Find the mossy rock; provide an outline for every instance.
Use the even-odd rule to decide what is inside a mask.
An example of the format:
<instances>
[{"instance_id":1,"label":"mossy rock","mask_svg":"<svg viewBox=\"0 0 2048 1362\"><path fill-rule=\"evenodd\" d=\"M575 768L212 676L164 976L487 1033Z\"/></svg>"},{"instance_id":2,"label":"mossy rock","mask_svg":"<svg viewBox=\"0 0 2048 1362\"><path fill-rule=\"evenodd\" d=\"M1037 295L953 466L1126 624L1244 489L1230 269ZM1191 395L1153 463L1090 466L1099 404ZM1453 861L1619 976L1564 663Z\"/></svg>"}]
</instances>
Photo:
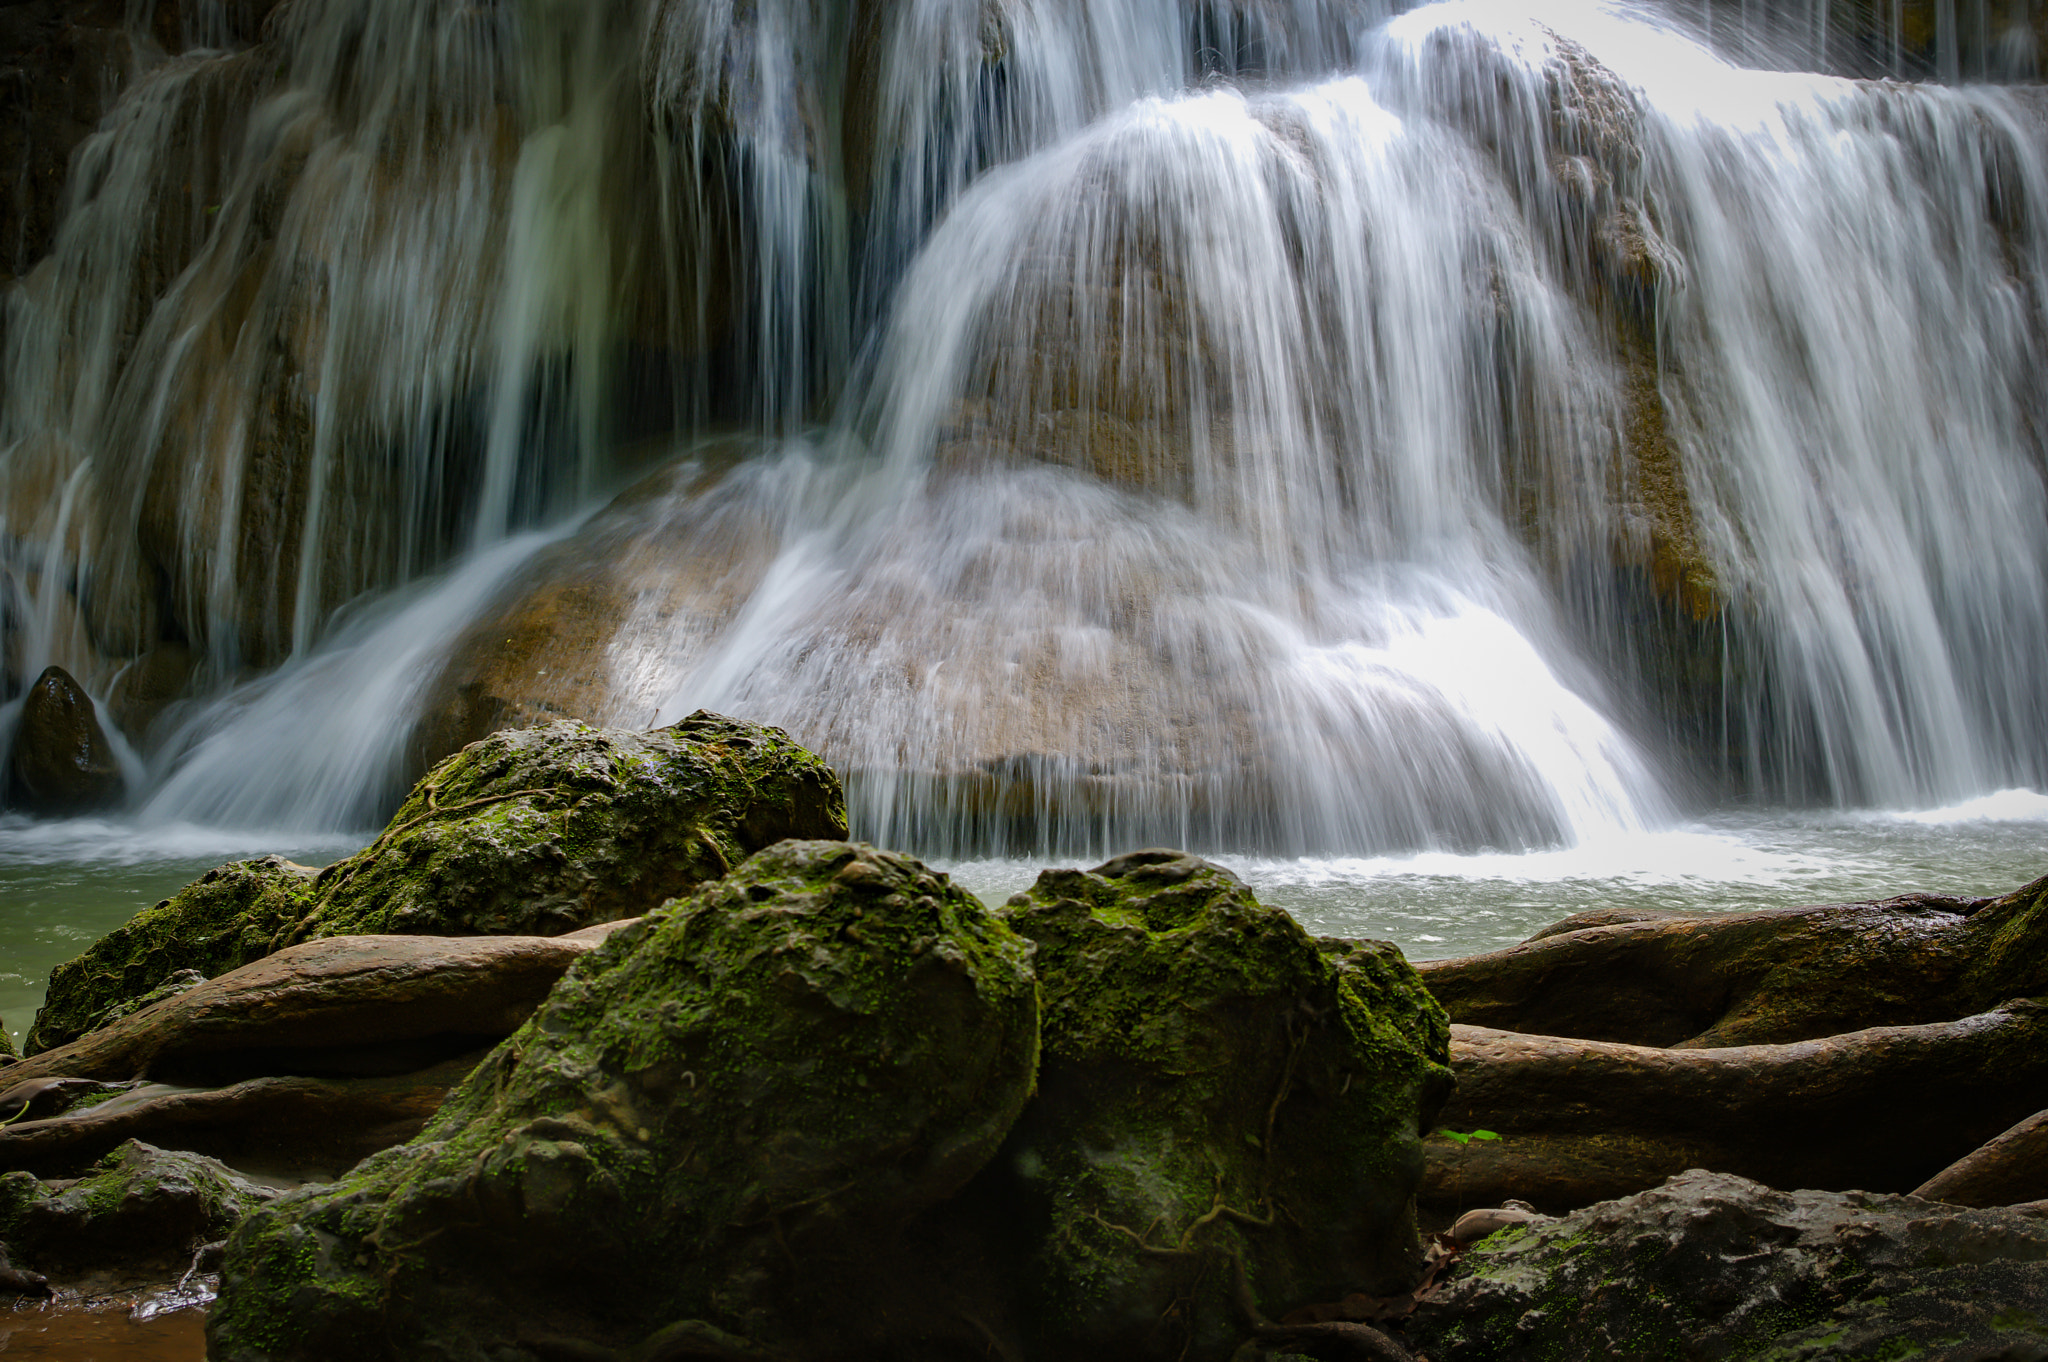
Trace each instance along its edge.
<instances>
[{"instance_id":1,"label":"mossy rock","mask_svg":"<svg viewBox=\"0 0 2048 1362\"><path fill-rule=\"evenodd\" d=\"M290 942L343 934L552 935L644 913L674 895L727 873L756 851L786 838L836 838L846 836L844 798L838 779L822 761L777 729L699 711L671 727L641 733L562 722L494 734L442 762L423 778L373 845L321 872L315 909L290 936Z\"/></svg>"},{"instance_id":2,"label":"mossy rock","mask_svg":"<svg viewBox=\"0 0 2048 1362\"><path fill-rule=\"evenodd\" d=\"M187 1152L167 1151L131 1138L99 1161L81 1180L52 1186L21 1170L0 1176L0 1233L17 1264L59 1279L87 1274L99 1279L142 1278L180 1272L189 1265L194 1247L222 1239L242 1217L277 1193L247 1182L214 1159Z\"/></svg>"},{"instance_id":3,"label":"mossy rock","mask_svg":"<svg viewBox=\"0 0 2048 1362\"><path fill-rule=\"evenodd\" d=\"M335 1185L303 1189L251 1217L229 1242L208 1355L221 1359L597 1356L643 1344L660 1356L739 1356L755 1343L802 1356L806 1334L836 1338L862 1298L844 1283L917 1212L952 1195L991 1158L1031 1092L1039 1011L1027 944L965 892L911 860L840 842L791 840L758 854L735 871L625 928L575 964L534 1017L481 1064L416 1140L368 1159Z\"/></svg>"},{"instance_id":4,"label":"mossy rock","mask_svg":"<svg viewBox=\"0 0 2048 1362\"><path fill-rule=\"evenodd\" d=\"M1412 1286L1420 1255L1412 1201L1422 1170L1421 1140L1450 1086L1448 1021L1392 945L1312 940L1285 912L1264 906L1227 870L1183 853L1156 850L1120 858L1091 871L1049 871L1001 911L1012 927L1035 942L1044 1013L1040 1090L1005 1151L1003 1165L1042 1231L1031 1273L1036 1351L1050 1357L1228 1358L1249 1328L1243 1294L1269 1316L1360 1290L1393 1294Z\"/></svg>"},{"instance_id":5,"label":"mossy rock","mask_svg":"<svg viewBox=\"0 0 2048 1362\"><path fill-rule=\"evenodd\" d=\"M276 935L296 924L313 905L313 871L275 856L218 866L172 897L140 912L75 958L52 969L45 1001L23 1043L29 1055L57 1047L142 1005L146 997L185 970L211 978L269 954Z\"/></svg>"}]
</instances>

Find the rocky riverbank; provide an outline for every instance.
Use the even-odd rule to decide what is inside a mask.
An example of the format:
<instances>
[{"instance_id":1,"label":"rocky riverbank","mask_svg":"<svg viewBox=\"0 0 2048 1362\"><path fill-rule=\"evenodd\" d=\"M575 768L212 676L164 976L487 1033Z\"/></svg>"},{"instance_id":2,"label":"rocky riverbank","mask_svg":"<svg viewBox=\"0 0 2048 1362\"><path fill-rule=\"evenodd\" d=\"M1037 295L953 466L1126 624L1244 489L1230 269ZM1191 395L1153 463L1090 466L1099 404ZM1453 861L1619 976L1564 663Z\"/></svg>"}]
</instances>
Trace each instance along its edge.
<instances>
[{"instance_id":1,"label":"rocky riverbank","mask_svg":"<svg viewBox=\"0 0 2048 1362\"><path fill-rule=\"evenodd\" d=\"M704 715L643 735L564 724L493 736L437 766L370 847L318 873L275 858L220 868L61 966L21 1058L0 1068L0 1290L99 1293L182 1281L189 1300L220 1290L208 1323L214 1358L858 1359L1801 1357L2048 1357L2048 1051L2048 880L1990 900L1924 898L1724 916L1583 914L1505 952L1411 966L1390 945L1312 937L1218 866L1166 849L1054 872L994 910L913 859L848 842L837 778L778 731Z\"/></svg>"}]
</instances>

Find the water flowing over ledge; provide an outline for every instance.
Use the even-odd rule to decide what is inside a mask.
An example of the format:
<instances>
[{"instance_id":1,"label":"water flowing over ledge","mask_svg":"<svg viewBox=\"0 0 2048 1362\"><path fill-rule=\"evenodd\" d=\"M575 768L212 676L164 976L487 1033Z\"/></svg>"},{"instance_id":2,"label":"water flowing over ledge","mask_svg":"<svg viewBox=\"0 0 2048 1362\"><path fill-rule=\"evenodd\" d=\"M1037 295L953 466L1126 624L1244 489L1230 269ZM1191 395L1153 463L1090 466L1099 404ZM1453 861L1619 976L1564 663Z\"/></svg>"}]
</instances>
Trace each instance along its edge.
<instances>
[{"instance_id":1,"label":"water flowing over ledge","mask_svg":"<svg viewBox=\"0 0 2048 1362\"><path fill-rule=\"evenodd\" d=\"M956 858L1183 844L1251 855L1359 857L1609 845L1736 799L1922 810L2048 782L2039 670L2048 653L2042 372L2048 166L2038 105L2014 90L1874 83L1731 64L1695 41L1701 19L1748 60L1793 65L1841 45L1807 17L1733 41L1724 15L1454 2L1396 15L1370 5L811 3L474 6L295 0L252 31L147 66L80 150L51 254L5 291L0 536L9 678L65 666L142 756L130 788L141 824L256 824L309 837L373 823L423 763L495 727L559 716L648 725L706 706L783 725L845 772L859 834Z\"/></svg>"}]
</instances>

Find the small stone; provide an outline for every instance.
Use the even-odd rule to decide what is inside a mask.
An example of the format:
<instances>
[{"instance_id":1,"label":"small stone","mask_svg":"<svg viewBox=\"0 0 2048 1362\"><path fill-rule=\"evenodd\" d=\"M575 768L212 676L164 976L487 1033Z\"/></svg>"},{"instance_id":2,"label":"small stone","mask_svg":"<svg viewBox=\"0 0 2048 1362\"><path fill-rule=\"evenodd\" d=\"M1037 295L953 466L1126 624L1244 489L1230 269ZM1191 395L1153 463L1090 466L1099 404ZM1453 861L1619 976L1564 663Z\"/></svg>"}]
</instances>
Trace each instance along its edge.
<instances>
[{"instance_id":1,"label":"small stone","mask_svg":"<svg viewBox=\"0 0 2048 1362\"><path fill-rule=\"evenodd\" d=\"M29 689L14 736L9 763L10 803L33 813L64 817L106 808L120 802L126 789L117 757L95 713L93 702L72 676L60 667L50 666Z\"/></svg>"}]
</instances>

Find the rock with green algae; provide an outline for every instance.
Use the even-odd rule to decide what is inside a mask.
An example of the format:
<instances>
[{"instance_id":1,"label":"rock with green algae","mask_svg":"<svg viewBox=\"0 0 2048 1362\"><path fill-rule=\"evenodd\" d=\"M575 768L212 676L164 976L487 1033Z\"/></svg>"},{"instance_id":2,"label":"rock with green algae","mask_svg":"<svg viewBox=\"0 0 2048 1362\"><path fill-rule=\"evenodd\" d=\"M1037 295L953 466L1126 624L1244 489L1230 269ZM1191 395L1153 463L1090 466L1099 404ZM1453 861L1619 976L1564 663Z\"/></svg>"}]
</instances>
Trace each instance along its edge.
<instances>
[{"instance_id":1,"label":"rock with green algae","mask_svg":"<svg viewBox=\"0 0 2048 1362\"><path fill-rule=\"evenodd\" d=\"M1865 1359L2033 1360L2048 1357L2048 1214L2025 1208L1973 1210L1871 1192L1779 1191L1731 1175L1692 1170L1645 1192L1496 1234L1469 1250L1452 1279L1405 1324L1405 1343L1434 1362L1585 1362L1614 1358L1840 1360Z\"/></svg>"},{"instance_id":2,"label":"rock with green algae","mask_svg":"<svg viewBox=\"0 0 2048 1362\"><path fill-rule=\"evenodd\" d=\"M1422 1170L1421 1140L1449 1088L1447 1020L1393 946L1310 938L1284 911L1263 906L1229 871L1180 852L1150 851L1119 858L1091 871L1048 871L1001 911L1012 927L1035 942L1044 1013L1040 1088L998 1163L1027 1219L1042 1226L1027 1276L1032 1355L1061 1358L1228 1358L1250 1329L1249 1306L1274 1319L1297 1306L1360 1291L1393 1294L1413 1286L1420 1256L1412 1199Z\"/></svg>"},{"instance_id":3,"label":"rock with green algae","mask_svg":"<svg viewBox=\"0 0 2048 1362\"><path fill-rule=\"evenodd\" d=\"M551 935L638 915L700 883L720 877L762 848L787 838L839 838L847 835L843 793L832 770L781 730L700 711L667 728L638 732L568 722L497 733L447 758L423 779L372 846L323 870L313 911L289 936L290 942L350 933Z\"/></svg>"},{"instance_id":4,"label":"rock with green algae","mask_svg":"<svg viewBox=\"0 0 2048 1362\"><path fill-rule=\"evenodd\" d=\"M214 1159L129 1140L99 1161L83 1178L51 1185L22 1170L0 1175L0 1234L18 1264L59 1280L84 1278L99 1285L177 1274L189 1266L195 1247L221 1239L247 1213L278 1194L272 1189L253 1185Z\"/></svg>"},{"instance_id":5,"label":"rock with green algae","mask_svg":"<svg viewBox=\"0 0 2048 1362\"><path fill-rule=\"evenodd\" d=\"M228 1244L221 1296L207 1324L214 1359L605 1357L649 1347L662 1356L745 1356L758 1345L797 1355L840 1348L857 1331L862 1296L847 1289L915 1213L955 1193L994 1154L1032 1089L1039 1014L1028 945L969 895L913 861L844 842L788 841L760 853L728 875L622 929L576 964L533 1018L480 1065L418 1139L370 1158L336 1184L299 1191L250 1217Z\"/></svg>"},{"instance_id":6,"label":"rock with green algae","mask_svg":"<svg viewBox=\"0 0 2048 1362\"><path fill-rule=\"evenodd\" d=\"M445 760L419 784L374 844L318 874L276 856L218 867L173 897L143 911L51 974L46 1001L24 1043L28 1055L50 1050L146 1005L182 971L213 978L305 939L367 933L423 935L552 935L637 915L784 838L845 836L844 796L833 772L780 730L700 712L668 728L643 733L566 723L497 734Z\"/></svg>"},{"instance_id":7,"label":"rock with green algae","mask_svg":"<svg viewBox=\"0 0 2048 1362\"><path fill-rule=\"evenodd\" d=\"M71 960L53 968L45 1001L24 1041L24 1052L31 1055L55 1048L144 1005L143 1000L182 972L193 971L201 978L223 974L270 953L275 938L311 910L314 871L276 856L218 866L168 900L145 909Z\"/></svg>"}]
</instances>

